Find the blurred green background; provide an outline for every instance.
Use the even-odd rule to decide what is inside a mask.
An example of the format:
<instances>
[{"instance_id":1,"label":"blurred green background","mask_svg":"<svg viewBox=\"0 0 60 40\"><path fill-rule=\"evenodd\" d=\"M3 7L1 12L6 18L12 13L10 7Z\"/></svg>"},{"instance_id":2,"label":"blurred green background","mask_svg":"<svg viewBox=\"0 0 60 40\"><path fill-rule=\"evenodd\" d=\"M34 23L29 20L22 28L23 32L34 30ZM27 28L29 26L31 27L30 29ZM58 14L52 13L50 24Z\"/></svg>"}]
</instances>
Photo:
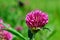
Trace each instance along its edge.
<instances>
[{"instance_id":1,"label":"blurred green background","mask_svg":"<svg viewBox=\"0 0 60 40\"><path fill-rule=\"evenodd\" d=\"M28 32L27 34L28 28L25 22L25 18L27 13L33 10L38 9L42 10L44 12L48 13L49 19L49 23L45 26L48 27L52 27L54 25L55 30L56 28L55 33L52 33L54 34L50 36L48 40L60 40L60 26L59 28L60 24L60 0L20 0L22 3L23 1L24 6L20 6L18 2L20 2L17 0L0 0L0 18L2 18L3 19L5 23L7 23L11 25L12 28L13 26L13 28L17 26L22 26L23 28L22 32L21 32L26 38L27 36ZM36 40L39 40L39 37L36 36Z\"/></svg>"}]
</instances>

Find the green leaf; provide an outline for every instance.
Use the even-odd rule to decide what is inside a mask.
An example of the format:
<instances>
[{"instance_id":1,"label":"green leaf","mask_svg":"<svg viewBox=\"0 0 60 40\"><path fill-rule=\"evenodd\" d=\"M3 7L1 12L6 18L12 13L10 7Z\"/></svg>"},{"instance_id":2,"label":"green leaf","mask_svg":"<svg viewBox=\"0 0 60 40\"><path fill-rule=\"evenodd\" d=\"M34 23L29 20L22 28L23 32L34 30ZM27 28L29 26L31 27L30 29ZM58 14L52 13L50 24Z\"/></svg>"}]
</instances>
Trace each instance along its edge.
<instances>
[{"instance_id":1,"label":"green leaf","mask_svg":"<svg viewBox=\"0 0 60 40\"><path fill-rule=\"evenodd\" d=\"M56 26L52 26L51 28L50 26L50 31L48 31L46 37L49 38L56 32L55 27Z\"/></svg>"}]
</instances>

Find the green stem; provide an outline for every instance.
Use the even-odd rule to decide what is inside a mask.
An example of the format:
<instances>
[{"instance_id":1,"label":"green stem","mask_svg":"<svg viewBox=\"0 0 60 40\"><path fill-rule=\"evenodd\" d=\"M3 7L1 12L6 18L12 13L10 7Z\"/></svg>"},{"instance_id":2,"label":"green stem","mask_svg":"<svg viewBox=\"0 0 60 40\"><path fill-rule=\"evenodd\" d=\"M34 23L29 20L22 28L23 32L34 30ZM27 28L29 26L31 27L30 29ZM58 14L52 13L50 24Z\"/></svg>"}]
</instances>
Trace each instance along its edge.
<instances>
[{"instance_id":1,"label":"green stem","mask_svg":"<svg viewBox=\"0 0 60 40\"><path fill-rule=\"evenodd\" d=\"M35 33L33 36L33 40L35 40Z\"/></svg>"},{"instance_id":2,"label":"green stem","mask_svg":"<svg viewBox=\"0 0 60 40\"><path fill-rule=\"evenodd\" d=\"M35 40L35 34L33 34L33 36L31 40Z\"/></svg>"}]
</instances>

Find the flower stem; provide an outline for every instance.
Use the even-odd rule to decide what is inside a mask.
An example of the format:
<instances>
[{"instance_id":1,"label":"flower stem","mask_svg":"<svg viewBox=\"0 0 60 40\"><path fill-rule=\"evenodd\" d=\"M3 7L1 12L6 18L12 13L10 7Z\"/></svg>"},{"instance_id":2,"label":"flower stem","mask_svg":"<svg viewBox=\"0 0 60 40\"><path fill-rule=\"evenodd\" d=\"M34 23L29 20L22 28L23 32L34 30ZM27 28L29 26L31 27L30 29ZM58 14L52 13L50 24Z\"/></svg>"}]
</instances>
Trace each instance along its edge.
<instances>
[{"instance_id":1,"label":"flower stem","mask_svg":"<svg viewBox=\"0 0 60 40\"><path fill-rule=\"evenodd\" d=\"M32 40L35 40L35 34L33 34Z\"/></svg>"}]
</instances>

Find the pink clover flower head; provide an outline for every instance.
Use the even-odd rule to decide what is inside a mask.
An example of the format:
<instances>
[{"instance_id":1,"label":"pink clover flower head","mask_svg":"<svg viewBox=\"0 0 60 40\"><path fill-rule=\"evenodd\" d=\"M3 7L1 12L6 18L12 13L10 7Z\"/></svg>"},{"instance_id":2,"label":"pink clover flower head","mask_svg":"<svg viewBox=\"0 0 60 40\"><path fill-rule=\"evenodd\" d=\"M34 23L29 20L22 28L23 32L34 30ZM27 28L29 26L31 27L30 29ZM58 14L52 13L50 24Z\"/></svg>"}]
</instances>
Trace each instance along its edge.
<instances>
[{"instance_id":1,"label":"pink clover flower head","mask_svg":"<svg viewBox=\"0 0 60 40\"><path fill-rule=\"evenodd\" d=\"M0 18L0 36L1 40L12 40L13 36L10 32L3 30L2 29L6 27L2 24L3 22L2 18L1 20Z\"/></svg>"},{"instance_id":2,"label":"pink clover flower head","mask_svg":"<svg viewBox=\"0 0 60 40\"><path fill-rule=\"evenodd\" d=\"M45 13L39 10L35 10L31 12L26 15L26 23L29 28L41 28L45 26L46 23L47 25L48 21L48 15Z\"/></svg>"},{"instance_id":3,"label":"pink clover flower head","mask_svg":"<svg viewBox=\"0 0 60 40\"><path fill-rule=\"evenodd\" d=\"M16 30L19 31L23 30L22 26L19 26L15 27Z\"/></svg>"},{"instance_id":4,"label":"pink clover flower head","mask_svg":"<svg viewBox=\"0 0 60 40\"><path fill-rule=\"evenodd\" d=\"M3 30L2 34L3 32L2 39L7 40L12 40L13 37L11 33L7 31Z\"/></svg>"}]
</instances>

